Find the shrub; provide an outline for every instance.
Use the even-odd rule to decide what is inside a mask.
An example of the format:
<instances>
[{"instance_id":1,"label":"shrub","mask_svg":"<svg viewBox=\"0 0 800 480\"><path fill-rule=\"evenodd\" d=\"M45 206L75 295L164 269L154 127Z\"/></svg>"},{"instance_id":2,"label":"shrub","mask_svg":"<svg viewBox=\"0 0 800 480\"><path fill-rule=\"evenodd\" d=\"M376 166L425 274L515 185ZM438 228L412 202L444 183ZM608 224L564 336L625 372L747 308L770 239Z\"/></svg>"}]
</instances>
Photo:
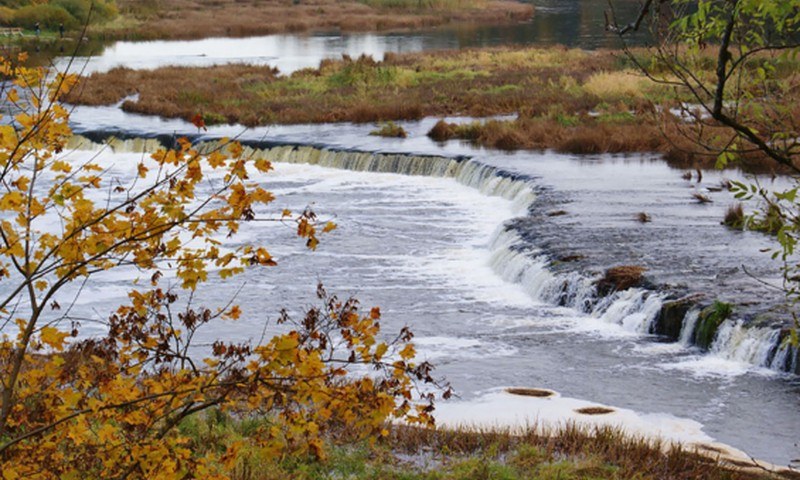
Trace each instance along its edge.
<instances>
[{"instance_id":1,"label":"shrub","mask_svg":"<svg viewBox=\"0 0 800 480\"><path fill-rule=\"evenodd\" d=\"M117 10L114 4L96 0L53 0L50 4L64 8L75 20L79 25L85 23L88 18L93 23L103 22L114 18L117 14Z\"/></svg>"},{"instance_id":2,"label":"shrub","mask_svg":"<svg viewBox=\"0 0 800 480\"><path fill-rule=\"evenodd\" d=\"M428 133L427 136L433 140L441 142L446 141L452 139L456 137L455 125L447 122L443 120L439 120L432 128Z\"/></svg>"},{"instance_id":3,"label":"shrub","mask_svg":"<svg viewBox=\"0 0 800 480\"><path fill-rule=\"evenodd\" d=\"M4 6L0 6L0 25L5 26L10 26L14 24L14 17L15 11L12 9Z\"/></svg>"},{"instance_id":4,"label":"shrub","mask_svg":"<svg viewBox=\"0 0 800 480\"><path fill-rule=\"evenodd\" d=\"M24 28L33 29L38 21L42 29L57 29L62 24L68 29L78 28L79 24L73 16L61 6L48 4L23 6L14 13L14 24Z\"/></svg>"}]
</instances>

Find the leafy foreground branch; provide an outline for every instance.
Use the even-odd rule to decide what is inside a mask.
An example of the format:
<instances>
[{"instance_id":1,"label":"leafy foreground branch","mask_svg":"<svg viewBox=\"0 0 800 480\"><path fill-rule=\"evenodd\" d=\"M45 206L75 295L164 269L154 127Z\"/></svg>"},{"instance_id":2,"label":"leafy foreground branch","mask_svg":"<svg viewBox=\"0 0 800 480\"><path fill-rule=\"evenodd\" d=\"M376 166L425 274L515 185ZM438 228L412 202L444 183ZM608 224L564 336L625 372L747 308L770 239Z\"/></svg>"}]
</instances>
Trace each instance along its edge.
<instances>
[{"instance_id":1,"label":"leafy foreground branch","mask_svg":"<svg viewBox=\"0 0 800 480\"><path fill-rule=\"evenodd\" d=\"M757 212L746 217L741 207L729 210L725 224L773 233L777 241L769 253L782 263L782 282L774 287L783 290L792 309L796 327L790 339L797 345L800 322L796 312L800 297L800 264L796 253L800 234L800 202L798 198L800 173L800 104L797 97L800 78L796 62L800 51L800 0L647 0L642 2L639 15L629 23L617 19L612 9L606 19L608 29L624 39L627 32L648 27L654 40L647 58L626 49L630 60L655 84L676 89L688 97L684 115L688 121L681 128L693 149L714 157L719 168L755 155L792 176L793 186L776 191L762 187L756 180L749 184L733 182L732 190L737 198L745 201L756 200Z\"/></svg>"},{"instance_id":2,"label":"leafy foreground branch","mask_svg":"<svg viewBox=\"0 0 800 480\"><path fill-rule=\"evenodd\" d=\"M227 478L226 467L237 458L237 444L230 444L222 454L189 448L189 440L177 427L192 416L212 407L232 415L269 415L272 424L249 437L268 459L296 453L325 457L322 435L333 425L346 423L357 437L380 436L386 419L402 418L411 423L432 425L433 393L420 395L420 402L412 401L417 385L435 383L429 363L413 364L412 333L404 329L392 341L381 341L378 308L362 315L355 300L341 301L318 288L320 307L309 310L300 321L282 314L283 332L260 344L214 342L207 353L194 341L197 330L212 322L236 320L243 312L236 304L213 310L178 301L181 290L188 295L214 271L224 279L250 268L270 267L277 263L262 245L228 246L223 242L248 221L272 219L258 208L274 199L257 181L272 168L268 161L246 158L237 142L223 142L219 149L200 156L185 139L173 150L162 150L134 165L103 164L102 156L82 163L60 155L70 135L66 112L56 100L74 85L72 76L49 77L44 70L19 67L20 59L0 61L0 73L9 80L0 93L15 117L0 128L0 409L0 470L3 478ZM99 273L113 269L150 280L149 287L129 290L129 301L109 317L106 336L86 338L66 303L80 295L80 285ZM310 250L318 245L317 231L332 231L334 224L320 225L310 210L296 216L284 211L272 220L295 223ZM173 274L181 288L160 287L165 272Z\"/></svg>"}]
</instances>

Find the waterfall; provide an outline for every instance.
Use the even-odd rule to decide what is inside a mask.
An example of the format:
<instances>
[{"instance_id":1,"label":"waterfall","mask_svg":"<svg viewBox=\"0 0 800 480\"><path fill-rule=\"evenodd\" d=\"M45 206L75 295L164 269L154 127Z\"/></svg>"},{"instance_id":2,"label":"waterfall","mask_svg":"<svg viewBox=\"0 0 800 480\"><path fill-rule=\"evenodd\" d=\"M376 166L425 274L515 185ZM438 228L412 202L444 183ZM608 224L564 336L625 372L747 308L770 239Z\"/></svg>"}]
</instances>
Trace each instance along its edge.
<instances>
[{"instance_id":1,"label":"waterfall","mask_svg":"<svg viewBox=\"0 0 800 480\"><path fill-rule=\"evenodd\" d=\"M684 317L684 318L679 339L679 342L683 345L688 347L692 345L694 332L700 315L700 310L696 308L691 308Z\"/></svg>"},{"instance_id":2,"label":"waterfall","mask_svg":"<svg viewBox=\"0 0 800 480\"><path fill-rule=\"evenodd\" d=\"M522 239L512 227L503 224L496 232L490 243L490 263L493 271L505 281L521 285L528 295L536 301L574 308L604 322L618 325L632 333L643 334L654 333L654 326L667 300L666 293L639 288L632 288L599 298L594 279L577 272L555 273L550 269L551 261L547 254ZM519 215L526 214L537 197L532 179L465 157L452 157L336 150L305 145L273 145L244 142L244 155L276 162L309 164L348 170L450 178L490 196L498 196L511 201ZM741 321L726 320L718 329L709 350L725 358L782 371L798 372L798 349L784 341L779 329L746 327ZM162 146L158 138L114 139L107 141L109 147L118 152L151 152ZM689 308L681 320L680 331L675 340L688 347L692 345L700 314L699 308ZM75 135L70 144L72 148L99 149L104 147L89 139ZM198 143L200 152L218 148L219 140Z\"/></svg>"},{"instance_id":3,"label":"waterfall","mask_svg":"<svg viewBox=\"0 0 800 480\"><path fill-rule=\"evenodd\" d=\"M746 327L739 321L726 320L719 328L715 339L711 346L712 352L726 359L766 367L771 367L775 353L780 344L781 329L768 328Z\"/></svg>"}]
</instances>

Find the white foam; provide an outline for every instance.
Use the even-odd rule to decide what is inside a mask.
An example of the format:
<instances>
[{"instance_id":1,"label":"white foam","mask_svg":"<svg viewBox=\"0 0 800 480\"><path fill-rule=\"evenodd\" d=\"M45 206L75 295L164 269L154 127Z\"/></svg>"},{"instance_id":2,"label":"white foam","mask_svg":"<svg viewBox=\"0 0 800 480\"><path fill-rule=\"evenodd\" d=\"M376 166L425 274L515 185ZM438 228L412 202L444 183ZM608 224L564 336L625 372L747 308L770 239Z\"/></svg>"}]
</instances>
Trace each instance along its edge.
<instances>
[{"instance_id":1,"label":"white foam","mask_svg":"<svg viewBox=\"0 0 800 480\"><path fill-rule=\"evenodd\" d=\"M413 342L417 350L417 358L424 360L448 360L502 357L514 355L518 350L509 345L498 342L487 343L477 339L440 336L415 337Z\"/></svg>"},{"instance_id":2,"label":"white foam","mask_svg":"<svg viewBox=\"0 0 800 480\"><path fill-rule=\"evenodd\" d=\"M504 389L497 389L469 401L439 402L435 414L438 424L448 427L467 427L490 428L494 427L515 430L534 426L541 428L557 428L573 424L589 427L615 427L633 435L659 438L670 441L684 443L713 443L713 438L703 432L703 425L693 420L680 418L669 414L655 413L643 414L631 410L618 408L578 399L558 395L543 398L510 394ZM604 407L612 409L612 413L597 415L580 414L576 410L589 407Z\"/></svg>"},{"instance_id":3,"label":"white foam","mask_svg":"<svg viewBox=\"0 0 800 480\"><path fill-rule=\"evenodd\" d=\"M768 376L778 375L775 371L760 367L741 361L732 360L713 353L707 353L709 354L697 355L673 362L667 362L659 363L658 366L666 370L681 371L687 372L698 378L731 378L751 373Z\"/></svg>"}]
</instances>

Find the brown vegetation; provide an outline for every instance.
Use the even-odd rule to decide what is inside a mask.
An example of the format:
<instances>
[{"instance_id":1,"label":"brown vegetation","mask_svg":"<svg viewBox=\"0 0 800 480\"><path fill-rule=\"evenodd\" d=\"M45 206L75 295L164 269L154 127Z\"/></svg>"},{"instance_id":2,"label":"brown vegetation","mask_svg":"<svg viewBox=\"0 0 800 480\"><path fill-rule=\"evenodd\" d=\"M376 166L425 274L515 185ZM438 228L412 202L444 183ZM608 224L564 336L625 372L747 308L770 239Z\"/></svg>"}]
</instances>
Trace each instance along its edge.
<instances>
[{"instance_id":1,"label":"brown vegetation","mask_svg":"<svg viewBox=\"0 0 800 480\"><path fill-rule=\"evenodd\" d=\"M526 396L541 398L545 398L550 397L555 395L555 392L548 390L532 388L519 388L513 387L511 388L507 388L506 392L513 395Z\"/></svg>"},{"instance_id":2,"label":"brown vegetation","mask_svg":"<svg viewBox=\"0 0 800 480\"><path fill-rule=\"evenodd\" d=\"M412 455L427 451L436 452L448 452L448 458L460 455L482 458L489 450L493 455L509 458L511 462L523 461L520 451L536 452L535 459L526 454L527 461L537 465L544 465L551 458L595 458L601 463L613 466L613 472L597 472L580 478L656 479L660 480L675 479L755 479L776 478L745 462L730 463L716 455L709 455L676 446L668 446L661 443L628 436L616 429L605 427L590 429L570 425L558 431L543 432L533 428L519 434L498 430L452 430L448 429L428 430L398 426L392 428L388 441L395 451ZM550 477L543 475L547 478L573 478L568 476L557 475ZM782 475L777 478L792 478Z\"/></svg>"},{"instance_id":3,"label":"brown vegetation","mask_svg":"<svg viewBox=\"0 0 800 480\"><path fill-rule=\"evenodd\" d=\"M603 277L597 283L597 288L601 295L605 295L615 291L622 291L634 287L641 286L645 281L643 274L647 269L640 266L627 265L609 268Z\"/></svg>"},{"instance_id":4,"label":"brown vegetation","mask_svg":"<svg viewBox=\"0 0 800 480\"><path fill-rule=\"evenodd\" d=\"M306 69L281 78L272 68L235 65L202 68L168 67L150 71L137 71L121 68L86 78L67 101L91 105L110 104L136 92L140 95L139 101L126 103L123 108L127 111L173 117L190 118L199 111L213 113L248 126L271 123L373 122L416 119L426 116L459 114L479 117L523 111L535 116L557 111L590 110L603 100L580 91L565 96L560 82L584 81L595 70L615 68L619 55L612 52L589 53L566 49L540 50L487 49L436 52L421 54L388 55L384 62L378 62L366 57L323 61L318 69Z\"/></svg>"},{"instance_id":5,"label":"brown vegetation","mask_svg":"<svg viewBox=\"0 0 800 480\"><path fill-rule=\"evenodd\" d=\"M150 0L120 0L118 4L122 15L118 21L94 31L106 37L133 39L188 39L220 36L239 37L280 33L314 31L379 31L428 28L453 23L474 23L497 24L529 20L533 10L530 4L507 0L470 0L434 1L423 4L418 2L412 3L346 0Z\"/></svg>"},{"instance_id":6,"label":"brown vegetation","mask_svg":"<svg viewBox=\"0 0 800 480\"><path fill-rule=\"evenodd\" d=\"M709 203L713 203L713 200L705 194L696 191L691 194L691 195L696 201L698 203L704 204Z\"/></svg>"},{"instance_id":7,"label":"brown vegetation","mask_svg":"<svg viewBox=\"0 0 800 480\"><path fill-rule=\"evenodd\" d=\"M167 67L151 71L137 71L121 68L86 78L67 101L91 105L110 104L136 92L139 100L124 102L124 111L187 118L202 112L207 123L236 122L249 126L274 123L375 122L419 119L426 116L463 115L477 117L517 114L516 120L493 120L463 124L437 123L428 135L436 141L460 139L500 150L549 149L564 153L585 154L659 152L672 165L679 168L713 168L718 159L713 149L698 151L698 145L721 144L729 140L724 127L707 126L700 132L674 117L668 110L684 100L672 90L646 82L633 74L627 57L615 51L590 52L557 48L501 48L388 55L382 63L366 57L323 61L318 69L305 69L283 77L272 68L235 65L201 68ZM771 170L774 164L756 151L744 155L736 165L749 170Z\"/></svg>"},{"instance_id":8,"label":"brown vegetation","mask_svg":"<svg viewBox=\"0 0 800 480\"><path fill-rule=\"evenodd\" d=\"M616 410L610 408L604 407L584 407L574 410L578 413L588 415L602 415L612 413Z\"/></svg>"},{"instance_id":9,"label":"brown vegetation","mask_svg":"<svg viewBox=\"0 0 800 480\"><path fill-rule=\"evenodd\" d=\"M740 229L744 228L745 217L742 203L737 203L734 205L732 205L727 208L722 224L731 228L740 230Z\"/></svg>"},{"instance_id":10,"label":"brown vegetation","mask_svg":"<svg viewBox=\"0 0 800 480\"><path fill-rule=\"evenodd\" d=\"M370 135L391 138L407 138L407 133L402 126L398 125L391 121L389 121L379 126L379 128L370 132Z\"/></svg>"}]
</instances>

